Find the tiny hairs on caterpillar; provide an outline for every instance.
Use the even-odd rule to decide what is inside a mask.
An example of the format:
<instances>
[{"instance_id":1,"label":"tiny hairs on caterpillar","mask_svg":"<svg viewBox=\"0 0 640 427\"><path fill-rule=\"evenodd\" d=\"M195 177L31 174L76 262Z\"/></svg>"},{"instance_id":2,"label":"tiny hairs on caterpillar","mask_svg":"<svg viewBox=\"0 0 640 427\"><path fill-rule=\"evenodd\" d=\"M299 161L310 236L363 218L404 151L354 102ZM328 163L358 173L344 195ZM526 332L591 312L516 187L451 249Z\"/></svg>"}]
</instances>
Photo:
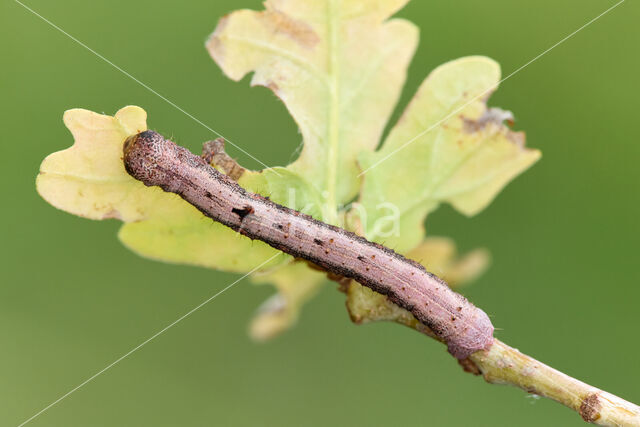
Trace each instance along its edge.
<instances>
[{"instance_id":1,"label":"tiny hairs on caterpillar","mask_svg":"<svg viewBox=\"0 0 640 427\"><path fill-rule=\"evenodd\" d=\"M398 254L391 250L346 230L321 222L299 212L277 204L259 195L244 190L232 179L213 168L202 158L166 139L156 132L146 131L128 138L124 145L124 163L128 174L148 186L159 186L164 190L178 195L201 211L206 216L252 239L260 240L281 251L313 263L331 273L353 279L377 292L387 296L391 301L409 311L448 345L449 352L458 359L464 359L478 350L488 349L493 343L493 327L487 315L461 295L451 290L441 279L426 271L423 266Z\"/></svg>"}]
</instances>

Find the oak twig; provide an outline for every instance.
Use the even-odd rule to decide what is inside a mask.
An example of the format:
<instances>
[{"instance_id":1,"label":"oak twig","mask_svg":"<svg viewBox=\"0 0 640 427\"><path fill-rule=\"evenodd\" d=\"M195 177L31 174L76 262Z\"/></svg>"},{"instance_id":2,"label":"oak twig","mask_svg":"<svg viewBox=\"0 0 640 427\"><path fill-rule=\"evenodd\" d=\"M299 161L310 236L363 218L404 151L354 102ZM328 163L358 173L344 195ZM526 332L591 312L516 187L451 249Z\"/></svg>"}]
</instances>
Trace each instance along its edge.
<instances>
[{"instance_id":1,"label":"oak twig","mask_svg":"<svg viewBox=\"0 0 640 427\"><path fill-rule=\"evenodd\" d=\"M475 363L487 382L495 384L506 384L518 387L528 392L552 399L578 412L585 421L604 426L640 426L640 407L607 392L603 391L571 377L536 360L503 343L496 339L489 350L476 352L468 358Z\"/></svg>"},{"instance_id":2,"label":"oak twig","mask_svg":"<svg viewBox=\"0 0 640 427\"><path fill-rule=\"evenodd\" d=\"M391 307L386 320L393 320L410 326L447 344L449 352L469 371L483 374L487 382L510 384L555 400L577 411L587 421L603 425L640 425L640 408L617 397L576 380L524 355L493 338L493 327L487 315L418 264L380 245L368 241L362 237L337 227L323 223L299 212L274 203L263 197L244 190L233 180L210 166L208 162L152 131L146 131L128 138L124 146L124 162L128 173L148 186L159 186L166 191L176 193L209 217L252 239L258 239L282 251L315 264L333 275L351 279L386 297Z\"/></svg>"}]
</instances>

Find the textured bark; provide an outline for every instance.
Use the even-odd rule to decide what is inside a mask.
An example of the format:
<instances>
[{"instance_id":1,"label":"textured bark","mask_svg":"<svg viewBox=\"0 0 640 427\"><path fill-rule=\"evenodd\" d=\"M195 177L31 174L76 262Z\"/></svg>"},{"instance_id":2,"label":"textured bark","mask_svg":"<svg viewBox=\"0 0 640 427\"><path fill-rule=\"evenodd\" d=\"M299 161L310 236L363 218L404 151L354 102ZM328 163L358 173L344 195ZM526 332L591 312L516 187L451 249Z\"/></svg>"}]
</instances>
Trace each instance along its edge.
<instances>
[{"instance_id":1,"label":"textured bark","mask_svg":"<svg viewBox=\"0 0 640 427\"><path fill-rule=\"evenodd\" d=\"M318 221L299 212L274 203L259 195L248 192L231 179L210 166L206 161L151 130L128 138L124 147L124 162L128 173L148 186L159 186L166 191L176 193L207 216L252 239L257 239L295 257L307 260L334 274L353 279L379 293L388 296L390 300L410 312L447 344L449 352L458 359L465 359L474 352L491 348L493 341L493 327L487 315L462 296L453 291L439 278L425 270L423 266L402 256L383 246L370 242L358 235Z\"/></svg>"}]
</instances>

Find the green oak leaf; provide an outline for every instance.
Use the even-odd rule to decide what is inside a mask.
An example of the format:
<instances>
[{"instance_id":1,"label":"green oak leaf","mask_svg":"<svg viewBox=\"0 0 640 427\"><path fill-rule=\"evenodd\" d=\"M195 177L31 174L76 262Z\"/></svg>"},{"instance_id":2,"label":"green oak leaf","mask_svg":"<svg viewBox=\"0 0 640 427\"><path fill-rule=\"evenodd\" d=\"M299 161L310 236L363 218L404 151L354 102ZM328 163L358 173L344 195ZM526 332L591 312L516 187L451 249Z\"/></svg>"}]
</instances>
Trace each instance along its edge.
<instances>
[{"instance_id":1,"label":"green oak leaf","mask_svg":"<svg viewBox=\"0 0 640 427\"><path fill-rule=\"evenodd\" d=\"M420 243L424 235L423 223L426 215L434 210L442 203L448 202L465 215L473 215L484 209L507 183L539 159L541 152L524 147L524 133L511 131L502 121L511 114L497 109L488 109L485 101L498 84L500 79L500 66L494 61L485 57L466 57L445 64L435 69L423 83L380 149L374 153L363 152L359 158L365 179L359 201L367 215L362 215L364 233L371 240L382 241L402 254ZM390 206L401 221L395 230L384 229L384 216L389 214L384 206Z\"/></svg>"},{"instance_id":2,"label":"green oak leaf","mask_svg":"<svg viewBox=\"0 0 640 427\"><path fill-rule=\"evenodd\" d=\"M325 198L326 222L337 224L339 207L353 199L359 189L357 157L361 152L373 150L377 145L385 125L397 101L406 77L407 67L417 44L418 32L414 25L402 19L386 20L395 12L406 4L409 0L266 0L265 11L240 10L223 17L206 45L213 58L227 76L236 81L253 71L252 85L267 86L283 101L298 125L304 141L303 149L298 159L288 167L311 182Z\"/></svg>"}]
</instances>

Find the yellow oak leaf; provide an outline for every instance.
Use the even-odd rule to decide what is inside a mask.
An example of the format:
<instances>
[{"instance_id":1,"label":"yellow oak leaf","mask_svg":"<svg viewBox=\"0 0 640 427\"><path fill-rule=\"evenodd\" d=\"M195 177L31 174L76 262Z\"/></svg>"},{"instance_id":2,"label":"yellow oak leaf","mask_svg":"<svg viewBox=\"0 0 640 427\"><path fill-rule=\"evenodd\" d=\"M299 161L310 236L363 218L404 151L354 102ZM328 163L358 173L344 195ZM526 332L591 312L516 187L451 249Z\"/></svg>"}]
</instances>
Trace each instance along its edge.
<instances>
[{"instance_id":1,"label":"yellow oak leaf","mask_svg":"<svg viewBox=\"0 0 640 427\"><path fill-rule=\"evenodd\" d=\"M119 237L126 246L143 256L164 261L183 263L236 272L245 272L251 270L275 255L276 257L261 267L266 269L291 259L261 242L255 242L205 217L197 209L174 194L164 192L158 187L147 187L133 178L125 171L122 159L122 149L124 141L127 137L147 129L145 111L138 107L130 106L118 111L113 117L80 109L68 110L64 116L64 122L71 132L75 141L72 147L49 155L42 163L36 182L37 189L41 196L55 207L80 216L92 219L118 218L125 223L119 232Z\"/></svg>"},{"instance_id":2,"label":"yellow oak leaf","mask_svg":"<svg viewBox=\"0 0 640 427\"><path fill-rule=\"evenodd\" d=\"M500 66L494 61L485 57L466 57L445 64L437 68L428 76L379 150L374 153L361 153L360 160L365 178L359 202L364 209L366 224L362 225L365 235L371 240L380 241L402 253L414 248L423 238L425 216L446 201L466 215L473 215L485 208L506 184L540 158L540 151L526 148L524 133L511 131L502 121L512 118L510 113L497 109L488 109L486 103L488 96L497 88L500 78ZM388 205L397 217L397 227L392 231L381 219L390 215Z\"/></svg>"},{"instance_id":3,"label":"yellow oak leaf","mask_svg":"<svg viewBox=\"0 0 640 427\"><path fill-rule=\"evenodd\" d=\"M359 191L357 156L363 151L373 150L377 145L387 121L397 101L406 77L407 66L416 48L418 33L414 25L402 19L387 19L409 0L312 0L266 0L264 11L239 10L223 18L207 42L208 51L227 76L236 81L253 71L252 85L268 86L280 97L299 126L304 142L299 158L287 168L303 176L326 197L326 222L336 223L340 206L350 201Z\"/></svg>"}]
</instances>

